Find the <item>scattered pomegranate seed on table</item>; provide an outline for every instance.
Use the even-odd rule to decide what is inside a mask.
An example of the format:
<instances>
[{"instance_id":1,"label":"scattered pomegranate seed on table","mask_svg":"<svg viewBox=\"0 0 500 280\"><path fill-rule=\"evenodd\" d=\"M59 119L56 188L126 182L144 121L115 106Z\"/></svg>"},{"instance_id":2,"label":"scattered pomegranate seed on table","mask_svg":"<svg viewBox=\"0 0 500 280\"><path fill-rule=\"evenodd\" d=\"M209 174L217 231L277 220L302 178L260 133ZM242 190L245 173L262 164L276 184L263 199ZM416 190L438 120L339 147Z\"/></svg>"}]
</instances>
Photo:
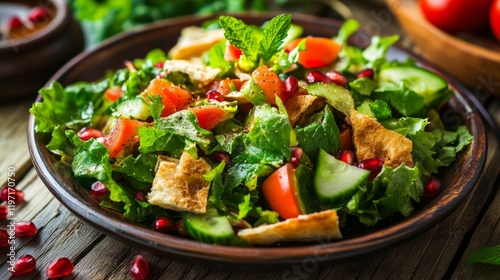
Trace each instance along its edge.
<instances>
[{"instance_id":1,"label":"scattered pomegranate seed on table","mask_svg":"<svg viewBox=\"0 0 500 280\"><path fill-rule=\"evenodd\" d=\"M30 237L36 235L37 231L37 229L34 223L30 221L23 221L15 223L14 227L15 235L19 237L22 236L28 236Z\"/></svg>"},{"instance_id":2,"label":"scattered pomegranate seed on table","mask_svg":"<svg viewBox=\"0 0 500 280\"><path fill-rule=\"evenodd\" d=\"M36 266L36 259L31 255L27 254L19 257L16 261L14 266L10 269L8 270L10 271L12 275L16 276L26 274L31 272L35 270Z\"/></svg>"},{"instance_id":3,"label":"scattered pomegranate seed on table","mask_svg":"<svg viewBox=\"0 0 500 280\"><path fill-rule=\"evenodd\" d=\"M51 262L47 268L46 272L46 276L49 278L57 278L69 275L73 272L74 266L74 265L70 259L66 258L60 258Z\"/></svg>"},{"instance_id":4,"label":"scattered pomegranate seed on table","mask_svg":"<svg viewBox=\"0 0 500 280\"><path fill-rule=\"evenodd\" d=\"M130 269L130 273L131 277L135 280L143 280L147 278L149 274L149 265L142 255L136 255L133 259L131 263Z\"/></svg>"},{"instance_id":5,"label":"scattered pomegranate seed on table","mask_svg":"<svg viewBox=\"0 0 500 280\"><path fill-rule=\"evenodd\" d=\"M21 21L19 17L15 16L14 16L10 18L9 19L7 23L8 28L11 30L22 28L24 25L22 21Z\"/></svg>"},{"instance_id":6,"label":"scattered pomegranate seed on table","mask_svg":"<svg viewBox=\"0 0 500 280\"><path fill-rule=\"evenodd\" d=\"M0 205L0 220L2 220L6 218L8 214L8 211L7 206L3 205Z\"/></svg>"},{"instance_id":7,"label":"scattered pomegranate seed on table","mask_svg":"<svg viewBox=\"0 0 500 280\"><path fill-rule=\"evenodd\" d=\"M36 7L29 13L28 18L29 20L34 23L41 22L49 18L49 14L48 10L42 7Z\"/></svg>"},{"instance_id":8,"label":"scattered pomegranate seed on table","mask_svg":"<svg viewBox=\"0 0 500 280\"><path fill-rule=\"evenodd\" d=\"M8 244L9 239L9 235L5 229L0 229L0 247L4 247L9 246L9 242Z\"/></svg>"},{"instance_id":9,"label":"scattered pomegranate seed on table","mask_svg":"<svg viewBox=\"0 0 500 280\"><path fill-rule=\"evenodd\" d=\"M24 195L23 191L11 188L10 187L10 190L8 186L4 186L1 191L0 194L0 199L2 199L4 201L8 201L10 195L10 200L11 198L14 202L19 203L24 201Z\"/></svg>"},{"instance_id":10,"label":"scattered pomegranate seed on table","mask_svg":"<svg viewBox=\"0 0 500 280\"><path fill-rule=\"evenodd\" d=\"M174 231L178 228L177 227L174 220L171 218L164 216L157 216L152 225L152 226L156 231L163 232L167 232Z\"/></svg>"}]
</instances>

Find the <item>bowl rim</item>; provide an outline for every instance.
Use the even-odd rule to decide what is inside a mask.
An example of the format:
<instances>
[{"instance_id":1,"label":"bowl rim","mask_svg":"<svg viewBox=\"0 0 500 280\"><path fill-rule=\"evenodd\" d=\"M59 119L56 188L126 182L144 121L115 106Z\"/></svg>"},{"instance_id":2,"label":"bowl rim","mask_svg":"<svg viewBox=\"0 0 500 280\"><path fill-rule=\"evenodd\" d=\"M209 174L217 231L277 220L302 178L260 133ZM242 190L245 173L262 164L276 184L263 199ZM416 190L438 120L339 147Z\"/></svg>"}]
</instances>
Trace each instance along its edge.
<instances>
[{"instance_id":1,"label":"bowl rim","mask_svg":"<svg viewBox=\"0 0 500 280\"><path fill-rule=\"evenodd\" d=\"M12 40L0 40L0 53L4 52L9 51L14 48L27 47L38 44L40 42L47 39L47 38L60 31L66 25L69 18L69 13L68 8L63 0L44 0L49 4L53 5L55 9L55 16L47 26L36 32L25 37L19 38Z\"/></svg>"},{"instance_id":2,"label":"bowl rim","mask_svg":"<svg viewBox=\"0 0 500 280\"><path fill-rule=\"evenodd\" d=\"M450 84L458 92L454 100L465 109L465 115L470 121L469 131L475 138L469 149L481 152L476 158L469 157L467 164L471 166L466 173L470 176L470 180L464 183L461 192L452 195L445 194L438 198L450 207L441 207L435 203L424 210L431 216L413 215L403 220L397 224L376 232L355 238L295 247L272 247L256 248L234 247L206 244L184 238L148 230L125 220L121 223L99 211L90 211L86 205L71 194L61 181L59 182L46 162L48 158L48 152L34 130L35 123L33 115L29 116L28 131L29 150L36 170L42 180L55 197L75 215L101 232L121 240L126 240L129 244L139 248L149 248L153 247L165 256L175 256L186 261L199 260L207 261L208 265L234 264L237 269L249 270L248 264L268 265L270 260L273 266L280 264L291 264L310 259L319 262L340 260L371 252L399 242L425 230L436 224L457 208L459 204L475 185L482 171L486 157L486 140L484 127L481 119L475 108L467 101L467 97L460 92L468 90L448 74L400 46L394 47L404 54L417 59L423 66L437 72L447 78ZM193 17L198 20L213 18L218 15L210 16L189 16L161 21L123 33L107 40L98 47L78 55L59 70L49 81L55 80L77 65L79 61L89 58L96 51L110 47L149 29L193 21ZM338 26L341 22L336 20L306 15L292 14L292 21L315 23L319 20L333 26ZM243 13L241 17L254 17L269 18L277 13ZM39 94L37 101L42 100Z\"/></svg>"}]
</instances>

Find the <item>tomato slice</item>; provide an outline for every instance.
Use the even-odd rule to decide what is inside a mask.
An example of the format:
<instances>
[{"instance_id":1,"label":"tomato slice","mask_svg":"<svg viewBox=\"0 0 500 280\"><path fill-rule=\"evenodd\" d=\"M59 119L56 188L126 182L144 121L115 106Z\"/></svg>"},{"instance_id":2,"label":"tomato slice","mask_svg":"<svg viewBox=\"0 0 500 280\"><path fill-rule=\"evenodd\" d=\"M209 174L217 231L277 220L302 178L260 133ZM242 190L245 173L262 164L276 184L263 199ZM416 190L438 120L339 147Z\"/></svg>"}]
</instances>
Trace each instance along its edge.
<instances>
[{"instance_id":1,"label":"tomato slice","mask_svg":"<svg viewBox=\"0 0 500 280\"><path fill-rule=\"evenodd\" d=\"M135 145L139 140L138 132L140 125L141 127L144 123L124 117L120 117L111 131L104 139L104 144L109 150L109 156L112 158L116 158L120 156L124 156L132 153Z\"/></svg>"},{"instance_id":2,"label":"tomato slice","mask_svg":"<svg viewBox=\"0 0 500 280\"><path fill-rule=\"evenodd\" d=\"M276 94L284 103L286 100L285 91L283 83L275 72L272 71L265 65L260 66L252 72L252 76L255 82L262 90L264 94L267 98L270 104L275 105L276 103Z\"/></svg>"},{"instance_id":3,"label":"tomato slice","mask_svg":"<svg viewBox=\"0 0 500 280\"><path fill-rule=\"evenodd\" d=\"M272 210L276 211L283 219L288 219L297 217L301 214L303 214L300 207L295 184L295 171L291 164L285 164L268 177L262 184L262 191L265 198Z\"/></svg>"},{"instance_id":4,"label":"tomato slice","mask_svg":"<svg viewBox=\"0 0 500 280\"><path fill-rule=\"evenodd\" d=\"M105 91L105 95L109 100L114 102L115 101L122 96L123 92L124 92L121 88L115 87L110 87L112 88L109 88Z\"/></svg>"},{"instance_id":5,"label":"tomato slice","mask_svg":"<svg viewBox=\"0 0 500 280\"><path fill-rule=\"evenodd\" d=\"M164 107L161 116L165 117L182 110L186 108L190 104L192 100L192 93L180 87L172 85L166 80L161 78L154 78L151 82L146 91L148 95L156 95L161 96Z\"/></svg>"},{"instance_id":6,"label":"tomato slice","mask_svg":"<svg viewBox=\"0 0 500 280\"><path fill-rule=\"evenodd\" d=\"M350 129L344 129L340 134L340 138L339 149L342 150L349 150L354 151L354 146Z\"/></svg>"},{"instance_id":7,"label":"tomato slice","mask_svg":"<svg viewBox=\"0 0 500 280\"><path fill-rule=\"evenodd\" d=\"M302 40L306 40L305 45L306 50L302 51L299 51L299 56L298 61L303 67L308 68L316 68L323 67L327 66L336 60L341 49L341 45L329 38L317 37L307 37L305 38L298 38L288 43L285 49L286 52L289 52L296 48Z\"/></svg>"},{"instance_id":8,"label":"tomato slice","mask_svg":"<svg viewBox=\"0 0 500 280\"><path fill-rule=\"evenodd\" d=\"M239 60L240 56L242 55L242 51L231 44L227 41L226 42L226 47L224 55L224 57L227 61L231 61L230 62Z\"/></svg>"},{"instance_id":9,"label":"tomato slice","mask_svg":"<svg viewBox=\"0 0 500 280\"><path fill-rule=\"evenodd\" d=\"M240 90L245 81L240 79L233 79L225 78L225 79L213 81L210 85L209 88L210 90L214 90L222 94L223 95L227 95L233 91L233 89Z\"/></svg>"},{"instance_id":10,"label":"tomato slice","mask_svg":"<svg viewBox=\"0 0 500 280\"><path fill-rule=\"evenodd\" d=\"M216 125L226 120L232 116L225 110L216 105L207 105L203 106L194 107L190 108L191 111L196 114L198 121L200 127L204 129L209 130L213 129Z\"/></svg>"}]
</instances>

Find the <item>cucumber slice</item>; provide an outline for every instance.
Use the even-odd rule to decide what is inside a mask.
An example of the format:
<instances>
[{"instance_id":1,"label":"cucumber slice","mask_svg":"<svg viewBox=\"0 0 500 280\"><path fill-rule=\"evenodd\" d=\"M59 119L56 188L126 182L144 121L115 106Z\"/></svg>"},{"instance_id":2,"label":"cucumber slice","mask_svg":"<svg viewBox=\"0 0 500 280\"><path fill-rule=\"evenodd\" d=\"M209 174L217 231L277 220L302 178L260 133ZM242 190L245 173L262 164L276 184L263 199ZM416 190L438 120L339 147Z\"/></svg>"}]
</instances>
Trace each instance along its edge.
<instances>
[{"instance_id":1,"label":"cucumber slice","mask_svg":"<svg viewBox=\"0 0 500 280\"><path fill-rule=\"evenodd\" d=\"M448 87L447 81L438 75L430 71L416 66L406 65L398 65L396 66L391 66L381 69L379 75L379 84L386 82L391 82L398 85L403 81L408 88L423 97L425 104L429 105L433 105L437 99L441 99L443 93Z\"/></svg>"},{"instance_id":2,"label":"cucumber slice","mask_svg":"<svg viewBox=\"0 0 500 280\"><path fill-rule=\"evenodd\" d=\"M235 236L235 234L226 216L220 216L215 208L209 206L206 213L204 214L184 213L183 220L186 232L196 240L204 243L225 245L229 245Z\"/></svg>"},{"instance_id":3,"label":"cucumber slice","mask_svg":"<svg viewBox=\"0 0 500 280\"><path fill-rule=\"evenodd\" d=\"M136 97L131 99L126 100L116 106L114 114L112 115L117 116L123 116L139 120L145 120L149 118L150 114L150 106L142 97Z\"/></svg>"},{"instance_id":4,"label":"cucumber slice","mask_svg":"<svg viewBox=\"0 0 500 280\"><path fill-rule=\"evenodd\" d=\"M291 24L290 28L288 31L287 36L284 40L282 46L282 48L288 44L290 42L295 39L300 37L302 35L303 31L303 27L300 26L295 24Z\"/></svg>"},{"instance_id":5,"label":"cucumber slice","mask_svg":"<svg viewBox=\"0 0 500 280\"><path fill-rule=\"evenodd\" d=\"M337 159L333 156L320 149L318 157L314 180L314 187L319 202L322 208L336 208L342 206L342 204L348 201L356 192L359 186L367 180L370 174L370 171L351 165Z\"/></svg>"},{"instance_id":6,"label":"cucumber slice","mask_svg":"<svg viewBox=\"0 0 500 280\"><path fill-rule=\"evenodd\" d=\"M317 96L324 97L329 105L348 116L349 118L351 110L354 106L354 101L352 97L352 93L350 91L343 87L333 84L323 83L319 82L317 83L309 84L306 88L309 94Z\"/></svg>"},{"instance_id":7,"label":"cucumber slice","mask_svg":"<svg viewBox=\"0 0 500 280\"><path fill-rule=\"evenodd\" d=\"M295 189L301 211L303 214L307 214L317 212L320 210L319 206L315 198L315 194L313 186L314 176L314 171L308 166L303 164L299 164L295 170L294 177L294 181Z\"/></svg>"}]
</instances>

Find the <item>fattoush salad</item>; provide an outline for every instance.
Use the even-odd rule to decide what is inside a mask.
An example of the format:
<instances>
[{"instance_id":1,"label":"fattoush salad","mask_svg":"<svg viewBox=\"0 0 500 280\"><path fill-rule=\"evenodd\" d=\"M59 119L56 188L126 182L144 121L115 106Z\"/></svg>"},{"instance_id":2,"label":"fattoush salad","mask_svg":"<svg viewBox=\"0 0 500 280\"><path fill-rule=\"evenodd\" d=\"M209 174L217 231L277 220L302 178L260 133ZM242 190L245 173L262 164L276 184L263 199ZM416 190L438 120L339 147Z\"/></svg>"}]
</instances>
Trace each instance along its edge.
<instances>
[{"instance_id":1,"label":"fattoush salad","mask_svg":"<svg viewBox=\"0 0 500 280\"><path fill-rule=\"evenodd\" d=\"M40 90L43 100L34 104L29 112L35 116L36 133L47 135L46 148L59 157L61 162L71 167L75 177L103 207L111 209L130 221L151 224L155 230L186 236L205 243L236 246L261 246L342 238L342 230L352 221L370 228L391 217L403 218L409 215L423 198L437 195L439 191L438 171L454 163L457 154L474 140L464 125L448 131L441 120L439 111L455 93L442 77L417 65L414 61L388 61L386 54L399 36L372 36L370 45L364 49L348 44L348 38L360 28L356 20L347 20L332 38L308 36L299 25L292 23L291 15L281 14L259 26L249 25L233 16L221 16L201 27L186 27L174 47L167 51L153 49L143 58L124 62L123 68L108 73L99 81L75 83L64 87L56 81Z\"/></svg>"}]
</instances>

